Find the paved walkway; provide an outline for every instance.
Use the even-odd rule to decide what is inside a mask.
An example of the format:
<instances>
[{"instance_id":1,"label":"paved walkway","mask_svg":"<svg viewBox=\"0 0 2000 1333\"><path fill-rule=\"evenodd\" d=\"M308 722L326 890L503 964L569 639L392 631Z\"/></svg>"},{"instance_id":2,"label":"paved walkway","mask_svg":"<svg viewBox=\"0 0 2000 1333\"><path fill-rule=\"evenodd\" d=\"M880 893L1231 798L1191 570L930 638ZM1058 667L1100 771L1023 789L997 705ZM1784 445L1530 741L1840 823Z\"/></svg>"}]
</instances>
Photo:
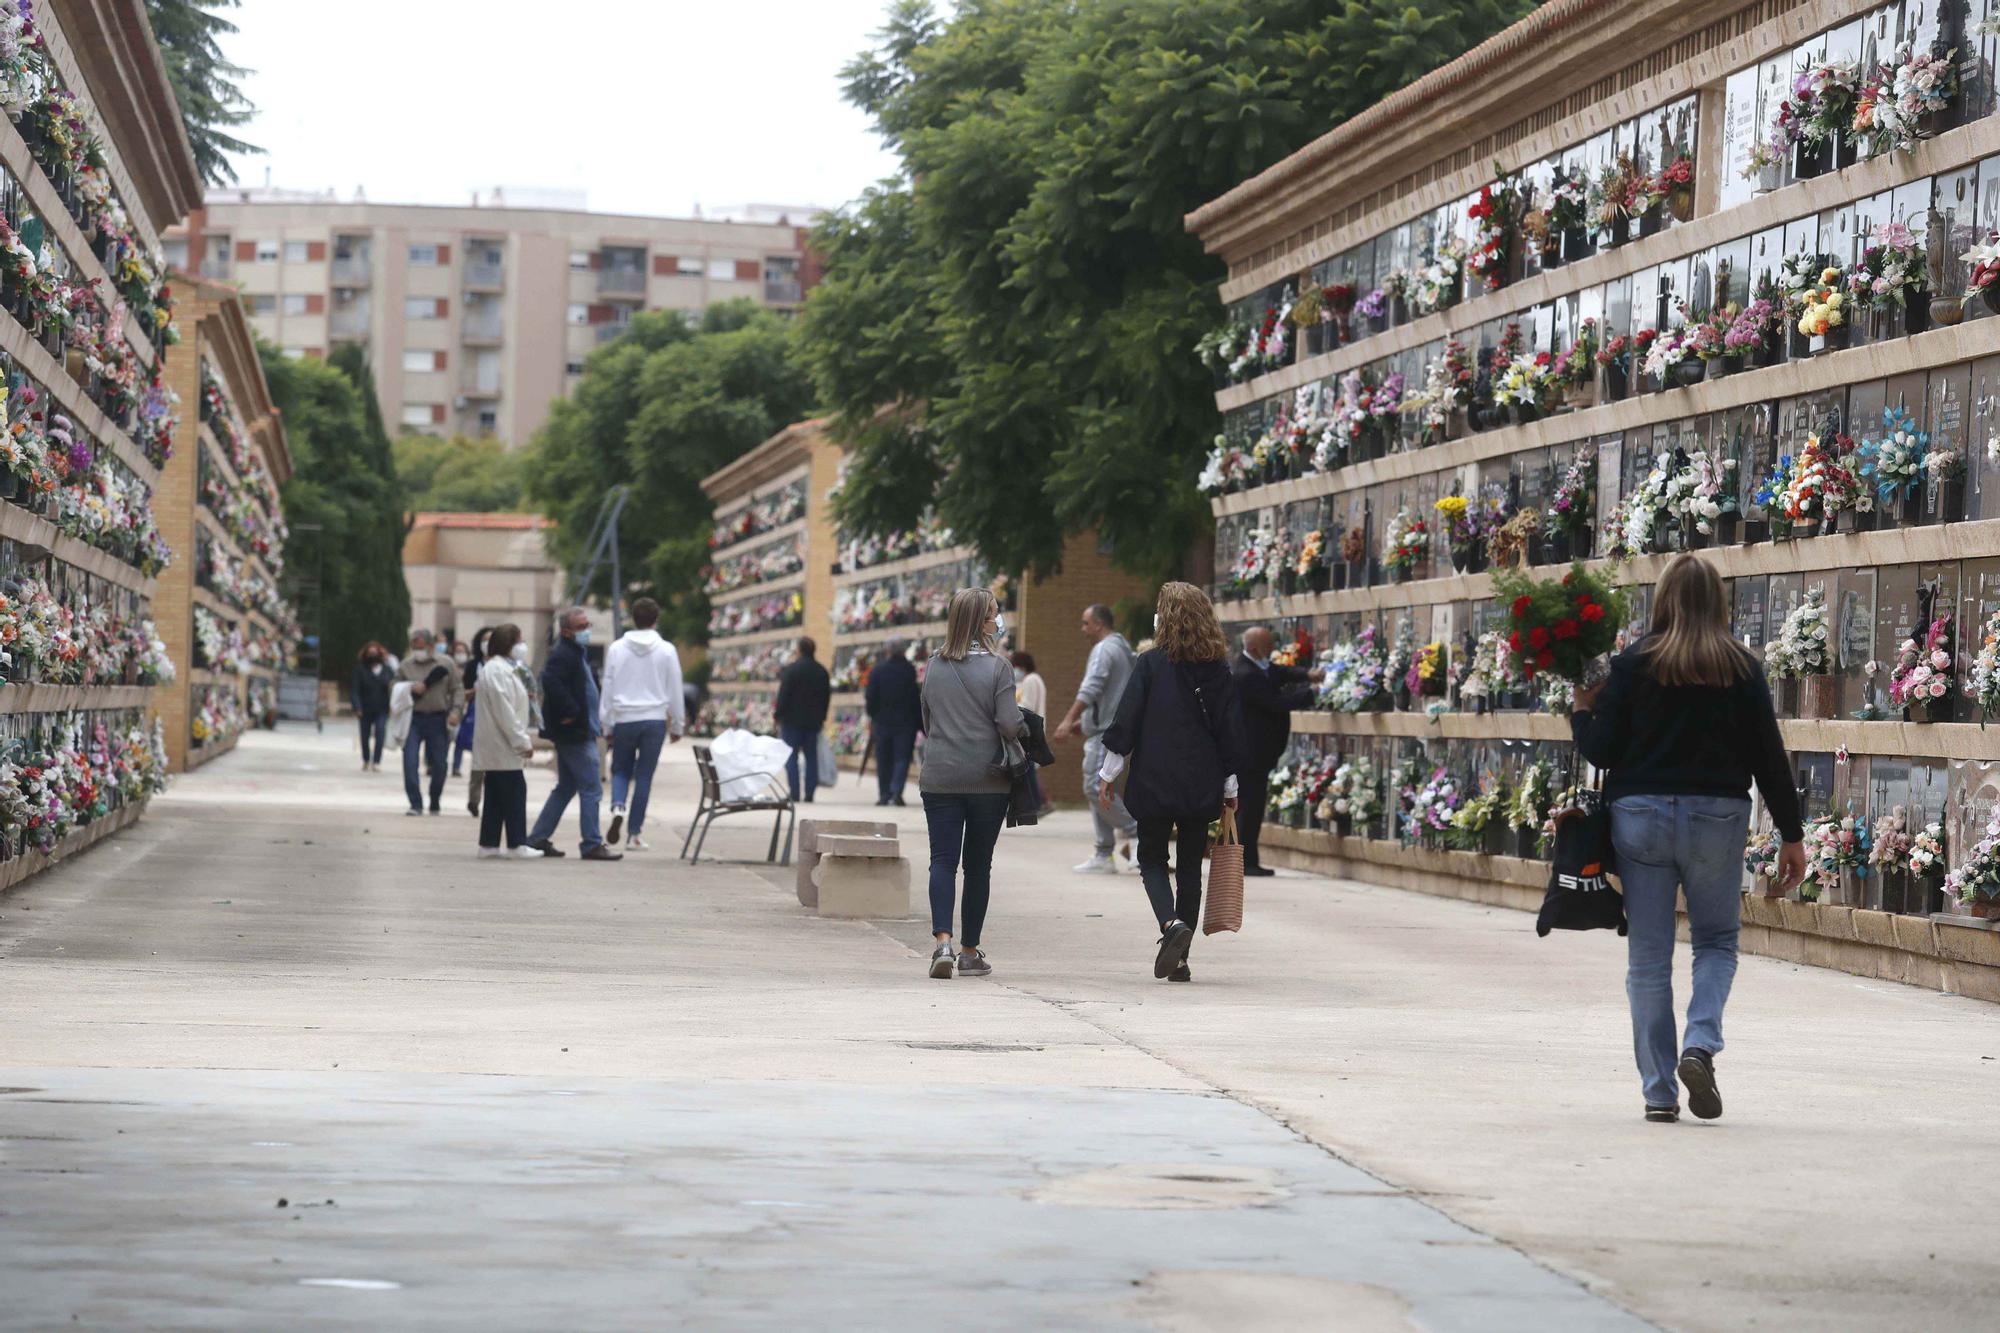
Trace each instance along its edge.
<instances>
[{"instance_id":1,"label":"paved walkway","mask_svg":"<svg viewBox=\"0 0 2000 1333\"><path fill-rule=\"evenodd\" d=\"M475 862L469 818L403 819L398 778L358 773L347 735L263 734L178 786L137 829L0 899L0 1327L890 1327L1494 1329L1987 1328L2000 1293L1986 1237L1997 1202L1983 1154L2000 1088L2000 1010L1974 1002L1760 959L1744 959L1722 1071L1730 1115L1717 1124L1643 1125L1623 1011L1619 943L1608 936L1536 941L1525 917L1495 909L1292 875L1254 885L1248 932L1196 944L1193 987L1152 981L1150 928L1136 878L1076 879L1081 815L1003 839L987 981L928 981L925 922L824 923L796 908L786 871L676 863L670 847L615 864ZM693 800L684 746L671 752L655 808L679 818ZM711 839L724 856L761 853L753 825ZM859 814L844 786L822 812Z\"/></svg>"}]
</instances>

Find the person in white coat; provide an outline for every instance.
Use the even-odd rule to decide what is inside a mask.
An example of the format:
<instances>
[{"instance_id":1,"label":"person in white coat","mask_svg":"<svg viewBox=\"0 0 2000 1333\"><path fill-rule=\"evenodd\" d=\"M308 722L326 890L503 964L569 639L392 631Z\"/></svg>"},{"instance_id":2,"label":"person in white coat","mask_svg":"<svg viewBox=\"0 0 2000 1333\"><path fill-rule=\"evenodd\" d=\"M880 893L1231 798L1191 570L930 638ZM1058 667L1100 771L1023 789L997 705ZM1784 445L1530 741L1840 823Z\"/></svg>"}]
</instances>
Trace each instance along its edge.
<instances>
[{"instance_id":1,"label":"person in white coat","mask_svg":"<svg viewBox=\"0 0 2000 1333\"><path fill-rule=\"evenodd\" d=\"M630 607L634 626L606 650L600 696L600 729L611 741L611 818L604 840L616 845L625 830L628 795L630 799L629 851L647 850L642 834L652 782L663 744L681 740L686 728L682 675L675 647L656 631L660 607L652 598L640 598Z\"/></svg>"},{"instance_id":2,"label":"person in white coat","mask_svg":"<svg viewBox=\"0 0 2000 1333\"><path fill-rule=\"evenodd\" d=\"M489 655L480 670L472 747L474 767L484 774L483 808L480 816L479 857L494 858L509 855L523 859L539 859L544 853L527 845L525 763L532 754L531 701L525 669L514 660L513 651L522 638L518 625L504 624L494 629L489 644ZM508 851L502 852L501 839L504 830Z\"/></svg>"}]
</instances>

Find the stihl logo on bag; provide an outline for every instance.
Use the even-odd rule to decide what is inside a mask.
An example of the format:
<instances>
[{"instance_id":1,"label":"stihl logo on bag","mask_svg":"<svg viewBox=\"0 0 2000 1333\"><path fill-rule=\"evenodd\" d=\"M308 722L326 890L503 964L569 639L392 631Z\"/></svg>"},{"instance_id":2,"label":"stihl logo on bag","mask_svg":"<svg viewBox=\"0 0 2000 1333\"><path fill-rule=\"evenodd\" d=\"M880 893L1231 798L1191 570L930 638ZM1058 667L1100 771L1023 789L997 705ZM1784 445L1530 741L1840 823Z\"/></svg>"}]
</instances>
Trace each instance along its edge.
<instances>
[{"instance_id":1,"label":"stihl logo on bag","mask_svg":"<svg viewBox=\"0 0 2000 1333\"><path fill-rule=\"evenodd\" d=\"M1584 892L1611 891L1609 880L1595 867L1591 867L1582 875L1558 874L1556 877L1560 888Z\"/></svg>"}]
</instances>

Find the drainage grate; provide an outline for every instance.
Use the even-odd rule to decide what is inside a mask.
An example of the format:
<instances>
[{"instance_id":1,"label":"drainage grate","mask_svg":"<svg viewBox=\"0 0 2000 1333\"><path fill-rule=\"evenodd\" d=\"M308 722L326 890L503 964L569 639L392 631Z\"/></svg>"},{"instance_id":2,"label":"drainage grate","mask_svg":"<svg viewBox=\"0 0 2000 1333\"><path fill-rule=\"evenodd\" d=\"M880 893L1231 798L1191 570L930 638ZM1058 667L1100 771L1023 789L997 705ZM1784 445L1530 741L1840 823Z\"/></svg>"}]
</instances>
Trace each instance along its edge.
<instances>
[{"instance_id":1,"label":"drainage grate","mask_svg":"<svg viewBox=\"0 0 2000 1333\"><path fill-rule=\"evenodd\" d=\"M1037 1052L1043 1050L1043 1046L1033 1045L999 1043L906 1041L897 1043L909 1048L938 1051L953 1051L983 1053L1008 1053Z\"/></svg>"}]
</instances>

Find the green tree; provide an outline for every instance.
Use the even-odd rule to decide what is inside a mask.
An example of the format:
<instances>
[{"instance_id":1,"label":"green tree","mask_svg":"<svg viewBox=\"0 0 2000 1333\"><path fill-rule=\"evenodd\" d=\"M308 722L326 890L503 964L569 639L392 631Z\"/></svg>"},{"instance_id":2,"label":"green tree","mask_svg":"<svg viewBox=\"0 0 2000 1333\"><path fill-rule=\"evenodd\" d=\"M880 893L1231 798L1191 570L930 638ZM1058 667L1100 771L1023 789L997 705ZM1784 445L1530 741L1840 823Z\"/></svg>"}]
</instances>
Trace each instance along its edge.
<instances>
[{"instance_id":1,"label":"green tree","mask_svg":"<svg viewBox=\"0 0 2000 1333\"><path fill-rule=\"evenodd\" d=\"M510 449L495 438L457 436L447 440L425 434L410 434L393 441L395 471L407 515L428 511L469 512L495 512L521 509L528 451Z\"/></svg>"},{"instance_id":2,"label":"green tree","mask_svg":"<svg viewBox=\"0 0 2000 1333\"><path fill-rule=\"evenodd\" d=\"M183 116L199 172L207 183L220 186L237 178L228 160L229 154L255 154L263 151L228 132L252 120L255 110L236 82L250 72L223 57L218 39L238 32L236 25L214 10L237 8L242 0L146 0L146 9L164 59L170 83Z\"/></svg>"},{"instance_id":3,"label":"green tree","mask_svg":"<svg viewBox=\"0 0 2000 1333\"><path fill-rule=\"evenodd\" d=\"M288 577L321 579L319 616L303 628L322 637L322 677L344 681L362 645L373 638L400 648L409 629L410 601L402 570L403 516L389 442L382 428L371 376L358 346L337 348L330 362L288 359L272 345L259 345L270 394L283 419L294 469L281 494L292 536L286 546Z\"/></svg>"},{"instance_id":4,"label":"green tree","mask_svg":"<svg viewBox=\"0 0 2000 1333\"><path fill-rule=\"evenodd\" d=\"M803 353L854 457L840 506L843 522L876 532L910 524L933 498L944 520L1000 568L1048 569L1066 532L1095 528L1127 570L1156 577L1174 570L1210 519L1192 481L1218 426L1211 385L1191 348L1221 317L1216 291L1225 271L1183 228L1184 215L1530 10L1532 0L1178 0L965 0L944 20L923 0L897 0L874 50L849 64L846 89L900 156L905 171L817 229L829 269L802 316Z\"/></svg>"},{"instance_id":5,"label":"green tree","mask_svg":"<svg viewBox=\"0 0 2000 1333\"><path fill-rule=\"evenodd\" d=\"M811 378L796 356L791 325L745 300L710 307L696 328L672 312L641 312L625 335L592 353L575 393L555 405L537 436L526 470L527 494L534 507L557 521L552 550L565 566L576 568L588 554L583 548L608 491L619 484L631 487L619 528L627 595L650 594L662 603L664 631L685 642L705 642L708 605L700 587L713 511L699 481L784 427L810 415L815 400ZM592 592L610 595L607 571Z\"/></svg>"}]
</instances>

